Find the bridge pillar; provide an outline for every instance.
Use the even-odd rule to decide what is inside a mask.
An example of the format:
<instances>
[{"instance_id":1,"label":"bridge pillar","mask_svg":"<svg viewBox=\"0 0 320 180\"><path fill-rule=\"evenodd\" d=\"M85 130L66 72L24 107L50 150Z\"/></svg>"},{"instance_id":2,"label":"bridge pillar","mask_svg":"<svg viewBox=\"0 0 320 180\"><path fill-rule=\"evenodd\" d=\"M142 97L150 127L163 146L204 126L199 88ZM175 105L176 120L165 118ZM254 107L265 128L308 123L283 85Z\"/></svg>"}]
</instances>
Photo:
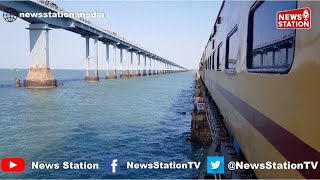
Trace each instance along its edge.
<instances>
[{"instance_id":1,"label":"bridge pillar","mask_svg":"<svg viewBox=\"0 0 320 180\"><path fill-rule=\"evenodd\" d=\"M122 70L123 72L123 49L120 49L120 79L123 73Z\"/></svg>"},{"instance_id":2,"label":"bridge pillar","mask_svg":"<svg viewBox=\"0 0 320 180\"><path fill-rule=\"evenodd\" d=\"M98 40L99 39L95 38L94 41L95 57L94 55L96 64L95 75L95 79L96 77L99 81L98 68Z\"/></svg>"},{"instance_id":3,"label":"bridge pillar","mask_svg":"<svg viewBox=\"0 0 320 180\"><path fill-rule=\"evenodd\" d=\"M30 46L31 64L28 74L24 82L24 86L27 88L53 88L57 86L57 82L53 75L52 75L51 71L49 67L49 33L50 27L46 24L30 24L28 29L29 29L30 42Z\"/></svg>"},{"instance_id":4,"label":"bridge pillar","mask_svg":"<svg viewBox=\"0 0 320 180\"><path fill-rule=\"evenodd\" d=\"M161 74L165 74L165 63L163 61L162 68L163 73Z\"/></svg>"},{"instance_id":5,"label":"bridge pillar","mask_svg":"<svg viewBox=\"0 0 320 180\"><path fill-rule=\"evenodd\" d=\"M133 54L130 50L130 62L128 62L128 69L129 73L128 74L129 77L132 77L133 73L132 75L132 64L133 58Z\"/></svg>"},{"instance_id":6,"label":"bridge pillar","mask_svg":"<svg viewBox=\"0 0 320 180\"><path fill-rule=\"evenodd\" d=\"M141 57L139 53L137 53L138 58L137 71L137 76L141 76L141 72L140 70L141 66L140 68L141 62Z\"/></svg>"},{"instance_id":7,"label":"bridge pillar","mask_svg":"<svg viewBox=\"0 0 320 180\"><path fill-rule=\"evenodd\" d=\"M166 73L164 71L164 62L161 63L161 68L162 74Z\"/></svg>"},{"instance_id":8,"label":"bridge pillar","mask_svg":"<svg viewBox=\"0 0 320 180\"><path fill-rule=\"evenodd\" d=\"M86 77L89 77L90 75L90 61L89 46L89 38L87 37L85 37L86 43Z\"/></svg>"},{"instance_id":9,"label":"bridge pillar","mask_svg":"<svg viewBox=\"0 0 320 180\"><path fill-rule=\"evenodd\" d=\"M131 53L128 49L127 52L127 56L125 57L128 57L128 53L130 57L128 59L127 66L128 64L127 69L127 73L126 71L127 78L130 78L131 68L130 70L130 66L131 62L130 64L131 58Z\"/></svg>"},{"instance_id":10,"label":"bridge pillar","mask_svg":"<svg viewBox=\"0 0 320 180\"><path fill-rule=\"evenodd\" d=\"M263 65L263 53L261 53L260 56L260 62L262 68Z\"/></svg>"},{"instance_id":11,"label":"bridge pillar","mask_svg":"<svg viewBox=\"0 0 320 180\"><path fill-rule=\"evenodd\" d=\"M156 75L156 61L157 60L153 59L153 66L154 64L153 71L153 75Z\"/></svg>"},{"instance_id":12,"label":"bridge pillar","mask_svg":"<svg viewBox=\"0 0 320 180\"><path fill-rule=\"evenodd\" d=\"M159 74L157 72L157 59L154 59L154 69L155 75Z\"/></svg>"},{"instance_id":13,"label":"bridge pillar","mask_svg":"<svg viewBox=\"0 0 320 180\"><path fill-rule=\"evenodd\" d=\"M113 46L114 52L114 68L113 75L113 79L117 79L117 72L116 68L117 60L117 49L116 45ZM110 75L110 78L107 79L112 79Z\"/></svg>"},{"instance_id":14,"label":"bridge pillar","mask_svg":"<svg viewBox=\"0 0 320 180\"><path fill-rule=\"evenodd\" d=\"M109 79L107 78L109 75L109 44L105 44L106 46L106 64L107 62L106 67L106 79Z\"/></svg>"},{"instance_id":15,"label":"bridge pillar","mask_svg":"<svg viewBox=\"0 0 320 180\"><path fill-rule=\"evenodd\" d=\"M152 63L151 65L152 57L149 57L149 74L151 77L152 74L151 69Z\"/></svg>"},{"instance_id":16,"label":"bridge pillar","mask_svg":"<svg viewBox=\"0 0 320 180\"><path fill-rule=\"evenodd\" d=\"M160 61L157 61L156 68L157 66L156 71L158 76L160 74L159 69L159 65Z\"/></svg>"},{"instance_id":17,"label":"bridge pillar","mask_svg":"<svg viewBox=\"0 0 320 180\"><path fill-rule=\"evenodd\" d=\"M166 74L170 73L169 72L168 67L168 63L166 63Z\"/></svg>"},{"instance_id":18,"label":"bridge pillar","mask_svg":"<svg viewBox=\"0 0 320 180\"><path fill-rule=\"evenodd\" d=\"M146 61L147 63L146 59L146 55L144 55L144 65L143 76L146 76L147 75L146 70L147 72L146 67Z\"/></svg>"},{"instance_id":19,"label":"bridge pillar","mask_svg":"<svg viewBox=\"0 0 320 180\"><path fill-rule=\"evenodd\" d=\"M106 59L107 63L106 78L108 80L112 80L117 79L116 73L114 69L113 73L112 75L110 72L110 53L109 44L106 43L105 46L106 44ZM116 50L114 55L116 56ZM115 70L116 68L114 67ZM114 58L116 58L115 56Z\"/></svg>"},{"instance_id":20,"label":"bridge pillar","mask_svg":"<svg viewBox=\"0 0 320 180\"><path fill-rule=\"evenodd\" d=\"M129 70L130 68L129 77L134 77L137 75L134 73L133 66L133 53L131 50L130 55L130 66Z\"/></svg>"},{"instance_id":21,"label":"bridge pillar","mask_svg":"<svg viewBox=\"0 0 320 180\"><path fill-rule=\"evenodd\" d=\"M160 66L161 74L164 74L164 70L163 72L164 68L164 63L162 62L161 61Z\"/></svg>"},{"instance_id":22,"label":"bridge pillar","mask_svg":"<svg viewBox=\"0 0 320 180\"><path fill-rule=\"evenodd\" d=\"M133 60L132 62L132 73L133 77L138 77L139 75L138 76L138 71L139 65L137 61L136 68L133 67ZM138 56L139 56L138 52L134 52L136 53L136 58L135 58L138 62Z\"/></svg>"},{"instance_id":23,"label":"bridge pillar","mask_svg":"<svg viewBox=\"0 0 320 180\"><path fill-rule=\"evenodd\" d=\"M124 74L123 63L123 48L120 48L120 78L128 78L127 74L125 72Z\"/></svg>"},{"instance_id":24,"label":"bridge pillar","mask_svg":"<svg viewBox=\"0 0 320 180\"><path fill-rule=\"evenodd\" d=\"M95 62L95 71L94 76L90 76L89 62L91 58L89 51L89 37L86 37L86 52L87 64L86 75L85 80L88 82L97 82L99 81L98 68L98 38L96 37L94 37L94 57L93 55Z\"/></svg>"}]
</instances>

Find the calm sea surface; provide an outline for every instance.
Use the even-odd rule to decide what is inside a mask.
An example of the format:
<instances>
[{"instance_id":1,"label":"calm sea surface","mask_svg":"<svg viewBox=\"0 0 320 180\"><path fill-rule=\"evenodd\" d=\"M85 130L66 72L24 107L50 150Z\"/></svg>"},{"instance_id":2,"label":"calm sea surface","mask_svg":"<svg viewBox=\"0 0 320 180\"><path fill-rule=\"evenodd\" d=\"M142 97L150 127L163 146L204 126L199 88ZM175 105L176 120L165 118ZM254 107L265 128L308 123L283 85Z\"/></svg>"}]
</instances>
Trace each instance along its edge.
<instances>
[{"instance_id":1,"label":"calm sea surface","mask_svg":"<svg viewBox=\"0 0 320 180\"><path fill-rule=\"evenodd\" d=\"M109 81L104 80L104 72L100 72L102 80L98 83L84 83L84 71L76 70L52 70L59 83L64 83L64 85L52 90L29 90L22 88L16 90L14 81L15 77L19 77L23 80L27 74L26 70L17 71L0 69L0 158L7 157L24 157L27 162L27 170L23 173L7 174L0 172L0 178L191 178L195 176L195 170L126 170L126 161L141 162L181 162L195 161L200 149L186 140L190 135L191 114L193 107L192 103L194 90L193 84L195 72L188 72L165 75ZM60 163L65 161L76 162L99 163L99 170L66 170L62 169L56 170L31 170L31 161L46 163ZM114 175L109 175L105 170L105 161L108 157L120 159L121 173ZM187 112L186 116L181 112Z\"/></svg>"}]
</instances>

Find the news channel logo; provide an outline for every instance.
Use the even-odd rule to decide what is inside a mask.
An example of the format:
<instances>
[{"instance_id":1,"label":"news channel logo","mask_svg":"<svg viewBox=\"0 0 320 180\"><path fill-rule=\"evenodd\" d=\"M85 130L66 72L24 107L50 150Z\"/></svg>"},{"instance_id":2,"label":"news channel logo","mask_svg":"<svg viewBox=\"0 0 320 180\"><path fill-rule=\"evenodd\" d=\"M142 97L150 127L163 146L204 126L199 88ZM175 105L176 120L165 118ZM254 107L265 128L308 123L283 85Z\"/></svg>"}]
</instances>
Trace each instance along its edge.
<instances>
[{"instance_id":1,"label":"news channel logo","mask_svg":"<svg viewBox=\"0 0 320 180\"><path fill-rule=\"evenodd\" d=\"M207 159L207 174L223 174L224 172L224 157L222 156L208 156Z\"/></svg>"},{"instance_id":2,"label":"news channel logo","mask_svg":"<svg viewBox=\"0 0 320 180\"><path fill-rule=\"evenodd\" d=\"M120 160L117 158L106 158L105 163L106 165L106 169L107 173L115 174L120 172Z\"/></svg>"},{"instance_id":3,"label":"news channel logo","mask_svg":"<svg viewBox=\"0 0 320 180\"><path fill-rule=\"evenodd\" d=\"M18 13L15 9L11 8L8 8L4 10L3 15L4 20L8 22L12 22L16 21L17 17L18 17Z\"/></svg>"}]
</instances>

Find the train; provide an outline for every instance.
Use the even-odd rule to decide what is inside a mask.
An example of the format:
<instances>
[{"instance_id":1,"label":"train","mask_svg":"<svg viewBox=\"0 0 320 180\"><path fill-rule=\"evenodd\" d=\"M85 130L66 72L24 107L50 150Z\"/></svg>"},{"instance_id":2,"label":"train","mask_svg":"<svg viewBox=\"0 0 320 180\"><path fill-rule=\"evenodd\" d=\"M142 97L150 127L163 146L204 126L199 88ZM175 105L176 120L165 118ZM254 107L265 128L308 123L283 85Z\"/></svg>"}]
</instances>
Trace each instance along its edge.
<instances>
[{"instance_id":1,"label":"train","mask_svg":"<svg viewBox=\"0 0 320 180\"><path fill-rule=\"evenodd\" d=\"M320 1L280 1L267 0L263 1L223 1L219 12L216 18L206 46L202 54L199 65L199 73L206 88L222 114L224 124L233 138L234 145L244 156L249 163L260 163L271 162L282 163L286 162L290 164L311 162L318 167L293 168L283 169L253 169L257 178L279 179L296 178L320 178L320 124ZM311 28L303 29L285 29L277 28L277 13L302 8L310 8Z\"/></svg>"}]
</instances>

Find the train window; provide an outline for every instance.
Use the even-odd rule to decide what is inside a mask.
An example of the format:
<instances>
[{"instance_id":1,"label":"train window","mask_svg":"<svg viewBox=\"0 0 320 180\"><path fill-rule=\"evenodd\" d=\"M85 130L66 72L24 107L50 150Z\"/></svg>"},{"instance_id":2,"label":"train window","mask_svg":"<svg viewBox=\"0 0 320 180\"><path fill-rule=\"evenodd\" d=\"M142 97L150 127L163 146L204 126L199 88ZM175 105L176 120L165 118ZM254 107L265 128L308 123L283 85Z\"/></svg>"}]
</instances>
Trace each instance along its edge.
<instances>
[{"instance_id":1,"label":"train window","mask_svg":"<svg viewBox=\"0 0 320 180\"><path fill-rule=\"evenodd\" d=\"M266 1L260 1L254 5L250 12L249 19L248 47L247 60L247 66L249 72L276 73L287 73L290 69L293 62L294 55L294 51L295 37L296 33L294 29L276 29L276 12L281 11L288 10L297 8L297 1L274 1L268 0Z\"/></svg>"},{"instance_id":2,"label":"train window","mask_svg":"<svg viewBox=\"0 0 320 180\"><path fill-rule=\"evenodd\" d=\"M214 71L214 58L215 52L213 52L212 57L212 68Z\"/></svg>"},{"instance_id":3,"label":"train window","mask_svg":"<svg viewBox=\"0 0 320 180\"><path fill-rule=\"evenodd\" d=\"M212 61L211 56L209 57L210 59L210 63L209 68L211 71L211 67Z\"/></svg>"},{"instance_id":4,"label":"train window","mask_svg":"<svg viewBox=\"0 0 320 180\"><path fill-rule=\"evenodd\" d=\"M217 70L220 71L221 71L221 67L222 57L221 48L222 50L222 43L220 43L218 47L217 56Z\"/></svg>"},{"instance_id":5,"label":"train window","mask_svg":"<svg viewBox=\"0 0 320 180\"><path fill-rule=\"evenodd\" d=\"M205 69L207 69L207 61L205 59Z\"/></svg>"},{"instance_id":6,"label":"train window","mask_svg":"<svg viewBox=\"0 0 320 180\"><path fill-rule=\"evenodd\" d=\"M226 52L226 59L225 68L228 69L236 69L236 63L238 58L239 40L237 28L237 25L236 27L232 29L232 30L227 37Z\"/></svg>"},{"instance_id":7,"label":"train window","mask_svg":"<svg viewBox=\"0 0 320 180\"><path fill-rule=\"evenodd\" d=\"M212 56L210 55L211 65L210 63L210 68L212 71L212 67L213 61Z\"/></svg>"},{"instance_id":8,"label":"train window","mask_svg":"<svg viewBox=\"0 0 320 180\"><path fill-rule=\"evenodd\" d=\"M206 71L208 68L208 58L206 61Z\"/></svg>"},{"instance_id":9,"label":"train window","mask_svg":"<svg viewBox=\"0 0 320 180\"><path fill-rule=\"evenodd\" d=\"M214 49L214 43L215 41L213 39L212 44L212 49Z\"/></svg>"}]
</instances>

